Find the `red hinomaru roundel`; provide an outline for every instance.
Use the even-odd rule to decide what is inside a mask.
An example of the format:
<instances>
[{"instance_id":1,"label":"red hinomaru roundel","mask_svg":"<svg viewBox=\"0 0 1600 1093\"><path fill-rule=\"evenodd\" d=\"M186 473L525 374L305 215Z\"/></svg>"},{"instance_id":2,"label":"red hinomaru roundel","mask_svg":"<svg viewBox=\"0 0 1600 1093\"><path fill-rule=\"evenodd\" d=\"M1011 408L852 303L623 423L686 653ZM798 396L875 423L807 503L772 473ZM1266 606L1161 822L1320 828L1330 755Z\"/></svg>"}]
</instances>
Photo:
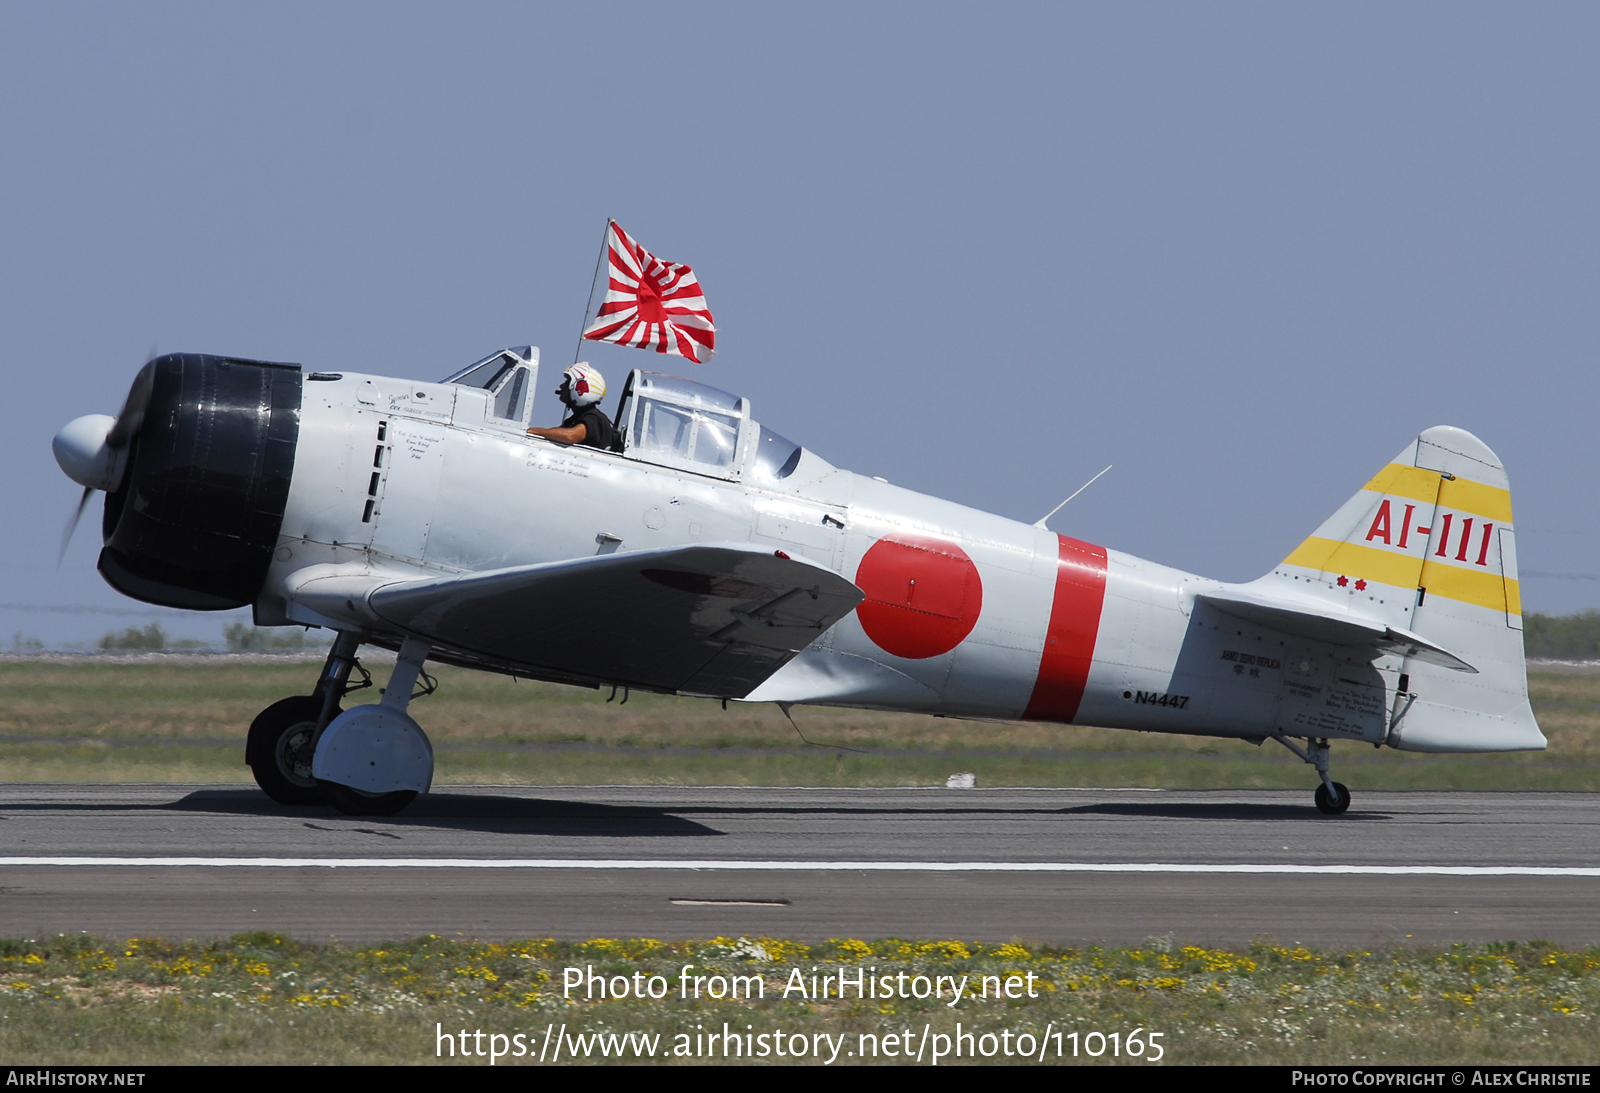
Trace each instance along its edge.
<instances>
[{"instance_id":1,"label":"red hinomaru roundel","mask_svg":"<svg viewBox=\"0 0 1600 1093\"><path fill-rule=\"evenodd\" d=\"M953 542L909 536L881 539L867 550L858 567L854 582L867 596L855 611L867 636L883 651L908 659L927 659L950 651L973 630L982 608L982 585L976 566L965 552Z\"/></svg>"}]
</instances>

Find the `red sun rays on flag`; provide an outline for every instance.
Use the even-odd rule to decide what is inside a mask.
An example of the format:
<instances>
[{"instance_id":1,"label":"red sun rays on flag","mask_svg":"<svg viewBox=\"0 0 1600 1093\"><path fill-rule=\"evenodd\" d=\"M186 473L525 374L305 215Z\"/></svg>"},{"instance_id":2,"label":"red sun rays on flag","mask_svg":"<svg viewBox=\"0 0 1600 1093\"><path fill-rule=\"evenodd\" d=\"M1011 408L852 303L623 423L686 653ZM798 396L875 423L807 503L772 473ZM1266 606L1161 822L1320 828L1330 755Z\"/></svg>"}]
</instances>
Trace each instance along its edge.
<instances>
[{"instance_id":1,"label":"red sun rays on flag","mask_svg":"<svg viewBox=\"0 0 1600 1093\"><path fill-rule=\"evenodd\" d=\"M583 338L682 356L699 364L710 360L715 350L715 325L693 270L687 265L664 261L644 249L614 221L609 221L604 249L609 267L608 289L594 321L583 331Z\"/></svg>"}]
</instances>

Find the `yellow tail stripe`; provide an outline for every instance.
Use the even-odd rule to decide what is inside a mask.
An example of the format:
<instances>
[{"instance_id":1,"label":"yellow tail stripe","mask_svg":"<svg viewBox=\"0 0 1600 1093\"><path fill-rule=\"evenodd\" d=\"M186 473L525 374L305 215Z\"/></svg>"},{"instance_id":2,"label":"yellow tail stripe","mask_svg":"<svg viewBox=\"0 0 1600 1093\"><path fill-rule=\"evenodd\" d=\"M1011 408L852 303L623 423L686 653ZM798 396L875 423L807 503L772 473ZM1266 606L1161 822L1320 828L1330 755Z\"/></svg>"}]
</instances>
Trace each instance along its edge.
<instances>
[{"instance_id":1,"label":"yellow tail stripe","mask_svg":"<svg viewBox=\"0 0 1600 1093\"><path fill-rule=\"evenodd\" d=\"M1377 493L1409 498L1431 503L1437 497L1441 476L1438 472L1403 464L1389 463L1363 487Z\"/></svg>"},{"instance_id":2,"label":"yellow tail stripe","mask_svg":"<svg viewBox=\"0 0 1600 1093\"><path fill-rule=\"evenodd\" d=\"M1335 573L1401 587L1416 588L1421 571L1422 558L1348 542L1312 537L1306 540L1285 559L1284 564L1301 566L1318 571Z\"/></svg>"},{"instance_id":3,"label":"yellow tail stripe","mask_svg":"<svg viewBox=\"0 0 1600 1093\"><path fill-rule=\"evenodd\" d=\"M1437 595L1520 616L1520 595L1515 581L1503 581L1499 574L1449 565L1430 565L1422 579L1429 598Z\"/></svg>"},{"instance_id":4,"label":"yellow tail stripe","mask_svg":"<svg viewBox=\"0 0 1600 1093\"><path fill-rule=\"evenodd\" d=\"M1327 573L1334 573L1403 588L1415 588L1420 583L1426 584L1429 596L1438 595L1496 610L1509 610L1511 614L1521 615L1519 588L1516 580L1504 581L1498 572L1437 563L1429 565L1426 582L1421 581L1423 558L1351 543L1313 537L1304 542L1282 563Z\"/></svg>"},{"instance_id":5,"label":"yellow tail stripe","mask_svg":"<svg viewBox=\"0 0 1600 1093\"><path fill-rule=\"evenodd\" d=\"M1509 491L1461 478L1443 482L1440 494L1440 507L1471 513L1507 526L1513 523L1511 500Z\"/></svg>"},{"instance_id":6,"label":"yellow tail stripe","mask_svg":"<svg viewBox=\"0 0 1600 1093\"><path fill-rule=\"evenodd\" d=\"M1443 508L1468 513L1505 524L1513 523L1510 491L1461 478L1441 481L1440 472L1401 464L1390 463L1363 487L1369 491L1431 503L1437 498Z\"/></svg>"}]
</instances>

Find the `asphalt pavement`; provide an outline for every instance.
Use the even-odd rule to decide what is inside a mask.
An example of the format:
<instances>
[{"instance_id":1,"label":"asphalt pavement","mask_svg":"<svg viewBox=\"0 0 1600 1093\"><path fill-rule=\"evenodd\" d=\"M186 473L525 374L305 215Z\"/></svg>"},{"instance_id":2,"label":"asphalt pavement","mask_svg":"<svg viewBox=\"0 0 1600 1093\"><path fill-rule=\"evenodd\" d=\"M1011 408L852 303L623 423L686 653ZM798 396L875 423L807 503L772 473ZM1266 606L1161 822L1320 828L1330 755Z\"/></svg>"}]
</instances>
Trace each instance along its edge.
<instances>
[{"instance_id":1,"label":"asphalt pavement","mask_svg":"<svg viewBox=\"0 0 1600 1093\"><path fill-rule=\"evenodd\" d=\"M375 941L431 933L485 938L630 936L951 937L990 941L1017 938L1061 944L1133 944L1168 935L1180 943L1239 945L1258 938L1320 946L1546 939L1570 945L1600 945L1600 796L1574 793L1366 793L1340 818L1317 813L1309 792L1026 789L840 789L629 787L444 787L395 818L348 818L329 809L278 807L251 785L0 785L0 937L84 931L107 936L207 937L267 929L311 940Z\"/></svg>"}]
</instances>

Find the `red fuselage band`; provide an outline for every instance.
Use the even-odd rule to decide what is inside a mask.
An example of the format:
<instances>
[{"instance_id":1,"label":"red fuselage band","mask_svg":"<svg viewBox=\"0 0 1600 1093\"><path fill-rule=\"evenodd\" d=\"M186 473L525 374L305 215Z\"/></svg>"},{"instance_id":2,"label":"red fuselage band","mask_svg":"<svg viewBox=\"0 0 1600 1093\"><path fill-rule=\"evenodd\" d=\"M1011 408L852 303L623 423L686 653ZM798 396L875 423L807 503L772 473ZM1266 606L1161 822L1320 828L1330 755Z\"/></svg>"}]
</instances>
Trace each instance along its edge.
<instances>
[{"instance_id":1,"label":"red fuselage band","mask_svg":"<svg viewBox=\"0 0 1600 1093\"><path fill-rule=\"evenodd\" d=\"M1105 548L1058 535L1059 551L1053 602L1037 679L1023 719L1070 723L1076 716L1085 688L1096 644L1106 587L1107 555Z\"/></svg>"}]
</instances>

